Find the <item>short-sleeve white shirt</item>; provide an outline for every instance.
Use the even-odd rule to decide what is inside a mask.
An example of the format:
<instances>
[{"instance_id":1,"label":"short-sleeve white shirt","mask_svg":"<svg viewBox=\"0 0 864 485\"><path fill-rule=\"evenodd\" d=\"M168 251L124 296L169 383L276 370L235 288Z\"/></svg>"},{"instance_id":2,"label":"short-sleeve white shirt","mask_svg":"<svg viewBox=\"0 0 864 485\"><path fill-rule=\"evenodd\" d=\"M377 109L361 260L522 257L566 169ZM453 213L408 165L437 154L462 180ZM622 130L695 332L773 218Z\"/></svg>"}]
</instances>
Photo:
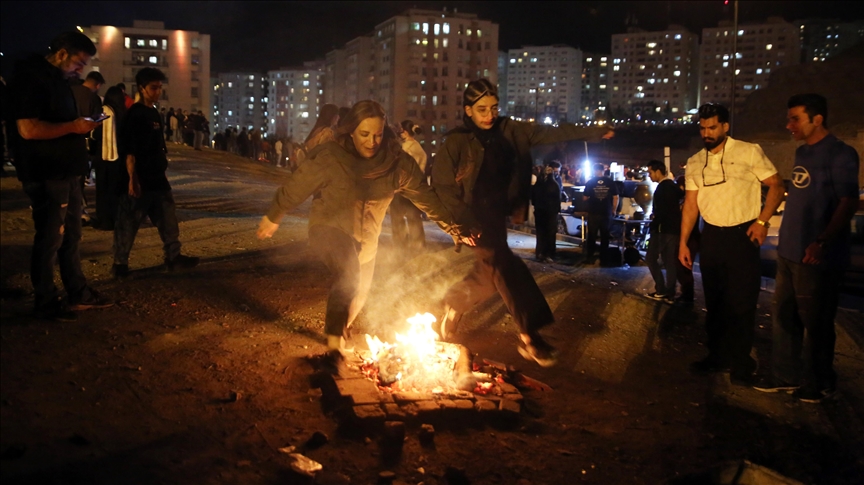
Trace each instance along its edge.
<instances>
[{"instance_id":1,"label":"short-sleeve white shirt","mask_svg":"<svg viewBox=\"0 0 864 485\"><path fill-rule=\"evenodd\" d=\"M761 211L761 181L766 179L777 173L775 166L766 156L759 145L732 139L727 137L724 149L714 155L705 148L688 159L685 175L685 187L687 191L698 190L697 203L699 211L706 222L715 226L728 227L742 224L756 219Z\"/></svg>"}]
</instances>

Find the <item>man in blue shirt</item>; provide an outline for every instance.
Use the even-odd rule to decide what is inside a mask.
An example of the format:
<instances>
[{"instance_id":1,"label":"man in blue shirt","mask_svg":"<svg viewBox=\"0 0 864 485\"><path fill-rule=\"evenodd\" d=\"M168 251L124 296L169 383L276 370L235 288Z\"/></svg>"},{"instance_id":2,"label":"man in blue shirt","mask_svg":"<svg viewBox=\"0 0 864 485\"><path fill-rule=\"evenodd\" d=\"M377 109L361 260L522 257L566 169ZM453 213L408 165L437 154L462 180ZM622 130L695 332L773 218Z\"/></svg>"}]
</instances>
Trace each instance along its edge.
<instances>
[{"instance_id":1,"label":"man in blue shirt","mask_svg":"<svg viewBox=\"0 0 864 485\"><path fill-rule=\"evenodd\" d=\"M773 326L772 375L753 387L764 392L793 392L793 396L803 402L816 403L831 396L836 391L836 374L833 369L835 339L834 320L837 311L840 284L849 259L850 221L857 208L859 158L856 151L827 131L827 100L817 93L792 96L788 102L787 127L795 139L806 142L797 149L779 240Z\"/></svg>"}]
</instances>

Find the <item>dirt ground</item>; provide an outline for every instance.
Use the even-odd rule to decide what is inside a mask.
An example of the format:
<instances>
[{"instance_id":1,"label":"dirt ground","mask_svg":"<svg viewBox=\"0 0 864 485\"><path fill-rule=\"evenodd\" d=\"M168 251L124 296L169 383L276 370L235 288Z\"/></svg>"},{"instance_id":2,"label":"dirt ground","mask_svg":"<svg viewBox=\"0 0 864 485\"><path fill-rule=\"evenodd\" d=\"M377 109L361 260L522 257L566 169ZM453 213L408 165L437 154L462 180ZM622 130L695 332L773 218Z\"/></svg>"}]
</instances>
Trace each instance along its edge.
<instances>
[{"instance_id":1,"label":"dirt ground","mask_svg":"<svg viewBox=\"0 0 864 485\"><path fill-rule=\"evenodd\" d=\"M133 248L130 279L120 282L110 278L112 234L85 227L81 250L83 266L92 286L120 301L114 308L81 312L77 323L53 323L31 318L32 298L27 267L32 234L28 202L14 176L0 179L0 221L3 301L0 310L0 475L4 483L73 484L271 484L304 483L277 448L292 445L324 466L315 483L373 484L383 470L395 473L396 484L556 484L660 484L730 460L746 459L808 484L860 484L864 471L864 352L846 328L861 328L864 317L855 310L840 310L836 365L841 378L839 398L819 405L801 404L785 395L768 395L730 384L727 376L699 377L688 374L687 363L704 357L702 294L692 308L663 305L641 296L651 283L647 268L612 269L528 262L558 320L546 333L562 352L558 366L546 370L524 360L516 353L517 329L498 298L466 315L456 340L480 356L512 364L554 388L552 392L525 391L526 406L515 428L477 427L438 430L433 447L419 445L416 429L409 429L401 458L394 462L373 437L340 435L334 418L323 413L319 390L310 388L311 368L303 357L323 351L323 316L331 277L306 246L308 202L286 218L273 240L257 241L254 230L284 172L223 153L197 152L172 145L170 176L178 206L184 253L202 257L202 264L192 271L171 273L161 270L161 244L154 227L143 227ZM387 228L382 236L372 293L357 330L386 336L410 314L427 311L440 315L443 291L471 267L470 251L455 253L446 235L427 223L427 251L409 256L393 248ZM770 293L761 293L756 351L762 363L770 361ZM510 245L526 260L533 254L534 237L513 232ZM314 432L326 433L330 441L314 450L303 446ZM573 260L580 259L576 248L562 249Z\"/></svg>"}]
</instances>

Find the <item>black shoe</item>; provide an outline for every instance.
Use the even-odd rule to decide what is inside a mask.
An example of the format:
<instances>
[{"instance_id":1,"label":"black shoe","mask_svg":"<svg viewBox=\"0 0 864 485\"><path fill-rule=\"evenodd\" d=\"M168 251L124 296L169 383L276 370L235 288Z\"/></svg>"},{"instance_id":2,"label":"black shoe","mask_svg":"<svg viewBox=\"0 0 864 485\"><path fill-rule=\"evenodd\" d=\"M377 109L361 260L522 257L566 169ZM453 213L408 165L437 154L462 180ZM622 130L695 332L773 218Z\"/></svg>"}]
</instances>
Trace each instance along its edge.
<instances>
[{"instance_id":1,"label":"black shoe","mask_svg":"<svg viewBox=\"0 0 864 485\"><path fill-rule=\"evenodd\" d=\"M807 403L819 403L827 399L833 398L836 393L836 388L832 387L820 390L816 390L809 388L799 388L792 393L792 397L797 399L802 402Z\"/></svg>"},{"instance_id":2,"label":"black shoe","mask_svg":"<svg viewBox=\"0 0 864 485\"><path fill-rule=\"evenodd\" d=\"M127 264L114 264L112 267L112 273L115 278L123 278L128 277L129 273L129 268Z\"/></svg>"},{"instance_id":3,"label":"black shoe","mask_svg":"<svg viewBox=\"0 0 864 485\"><path fill-rule=\"evenodd\" d=\"M553 367L557 362L557 350L547 342L538 333L528 338L529 342L525 342L526 337L522 336L523 343L517 349L521 356L527 360L533 360L543 367Z\"/></svg>"},{"instance_id":4,"label":"black shoe","mask_svg":"<svg viewBox=\"0 0 864 485\"><path fill-rule=\"evenodd\" d=\"M169 271L173 271L176 269L189 269L193 268L197 266L199 262L199 257L194 257L186 256L181 254L176 257L171 261L166 260L165 263Z\"/></svg>"},{"instance_id":5,"label":"black shoe","mask_svg":"<svg viewBox=\"0 0 864 485\"><path fill-rule=\"evenodd\" d=\"M79 311L91 309L98 309L107 308L113 306L115 302L105 297L95 290L91 288L86 288L83 293L85 296L81 296L74 298L70 298L70 309L74 311Z\"/></svg>"},{"instance_id":6,"label":"black shoe","mask_svg":"<svg viewBox=\"0 0 864 485\"><path fill-rule=\"evenodd\" d=\"M768 393L777 393L781 392L790 393L798 389L798 385L789 383L772 376L770 377L764 377L758 380L752 387L758 391Z\"/></svg>"},{"instance_id":7,"label":"black shoe","mask_svg":"<svg viewBox=\"0 0 864 485\"><path fill-rule=\"evenodd\" d=\"M34 316L39 319L49 320L61 322L73 322L77 321L77 314L69 309L69 308L60 296L53 301L44 305L40 305L34 308Z\"/></svg>"},{"instance_id":8,"label":"black shoe","mask_svg":"<svg viewBox=\"0 0 864 485\"><path fill-rule=\"evenodd\" d=\"M704 359L690 364L689 369L692 373L700 375L706 375L715 373L726 372L730 370L728 366L720 364L715 359L708 357Z\"/></svg>"},{"instance_id":9,"label":"black shoe","mask_svg":"<svg viewBox=\"0 0 864 485\"><path fill-rule=\"evenodd\" d=\"M444 316L441 321L439 332L442 340L449 341L454 336L457 331L463 315L448 305L445 308Z\"/></svg>"}]
</instances>

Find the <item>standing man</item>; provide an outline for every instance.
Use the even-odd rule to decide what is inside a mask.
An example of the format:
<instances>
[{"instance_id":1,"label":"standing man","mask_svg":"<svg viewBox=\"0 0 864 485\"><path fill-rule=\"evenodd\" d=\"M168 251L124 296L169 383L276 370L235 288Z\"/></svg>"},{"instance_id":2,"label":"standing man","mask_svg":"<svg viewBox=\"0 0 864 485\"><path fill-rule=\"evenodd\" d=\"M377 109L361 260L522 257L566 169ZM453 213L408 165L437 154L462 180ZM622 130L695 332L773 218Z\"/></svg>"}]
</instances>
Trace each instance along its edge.
<instances>
[{"instance_id":1,"label":"standing man","mask_svg":"<svg viewBox=\"0 0 864 485\"><path fill-rule=\"evenodd\" d=\"M165 75L157 68L143 68L135 75L140 97L127 114L122 136L126 157L126 171L124 179L118 186L124 193L120 199L114 236L114 258L113 273L119 279L128 275L128 259L139 227L144 218L148 217L157 229L163 244L165 264L169 270L191 268L198 264L199 258L182 255L180 251L179 230L172 191L166 173L168 162L161 117L155 106L160 98Z\"/></svg>"},{"instance_id":2,"label":"standing man","mask_svg":"<svg viewBox=\"0 0 864 485\"><path fill-rule=\"evenodd\" d=\"M617 186L611 178L605 176L605 166L597 162L594 166L594 177L587 182L583 195L583 199L589 202L587 223L588 229L585 257L586 262L592 260L595 248L597 232L600 231L601 247L600 256L604 255L609 247L610 234L609 229L611 221L617 211L619 195Z\"/></svg>"},{"instance_id":3,"label":"standing man","mask_svg":"<svg viewBox=\"0 0 864 485\"><path fill-rule=\"evenodd\" d=\"M72 89L79 115L84 117L97 118L102 112L102 101L98 94L99 89L105 84L105 80L99 71L90 71L82 84L73 84Z\"/></svg>"},{"instance_id":4,"label":"standing man","mask_svg":"<svg viewBox=\"0 0 864 485\"><path fill-rule=\"evenodd\" d=\"M795 139L806 143L796 150L794 167L779 238L773 324L772 376L758 383L754 388L764 392L794 391L793 396L803 402L817 403L835 393L837 376L833 369L835 338L834 320L838 304L839 290L850 256L850 221L857 209L859 157L855 150L838 139L827 130L827 100L817 93L792 96L788 101L787 128Z\"/></svg>"},{"instance_id":5,"label":"standing man","mask_svg":"<svg viewBox=\"0 0 864 485\"><path fill-rule=\"evenodd\" d=\"M704 218L700 263L707 310L706 322L708 357L689 366L694 373L705 374L730 370L732 379L737 382L750 383L757 366L750 354L754 338L755 317L761 280L759 248L766 238L769 220L783 199L783 183L774 166L758 145L736 140L727 135L729 128L729 112L725 107L715 104L706 104L699 108L700 134L706 147L688 160L685 176L686 188L679 242L679 259L685 267L692 270L692 260L687 242L699 214ZM769 187L764 207L761 207L761 184Z\"/></svg>"},{"instance_id":6,"label":"standing man","mask_svg":"<svg viewBox=\"0 0 864 485\"><path fill-rule=\"evenodd\" d=\"M87 285L80 263L81 216L83 205L81 179L88 169L88 157L85 136L100 124L79 116L69 79L78 77L97 49L87 36L78 32L62 33L51 42L49 56L35 56L16 65L16 73L9 87L10 115L14 123L10 123L11 147L14 151L17 173L31 202L35 233L31 257L31 279L35 293L34 312L36 317L64 321L73 321L78 318L74 311L107 307L113 304ZM54 265L58 262L68 302L64 300L54 283Z\"/></svg>"},{"instance_id":7,"label":"standing man","mask_svg":"<svg viewBox=\"0 0 864 485\"><path fill-rule=\"evenodd\" d=\"M556 161L550 161L544 169L544 173L539 176L536 182L532 187L532 202L534 209L536 236L536 242L535 255L538 262L552 263L556 254L556 238L561 201L562 185L560 177L560 163Z\"/></svg>"},{"instance_id":8,"label":"standing man","mask_svg":"<svg viewBox=\"0 0 864 485\"><path fill-rule=\"evenodd\" d=\"M653 159L648 165L648 172L651 180L658 185L654 192L653 199L652 219L650 225L650 241L645 259L655 283L655 291L646 295L651 299L663 301L670 304L674 303L676 290L676 272L678 263L678 250L681 221L681 192L675 182L667 177L667 170L664 163ZM665 279L658 259L661 259L666 270Z\"/></svg>"}]
</instances>

